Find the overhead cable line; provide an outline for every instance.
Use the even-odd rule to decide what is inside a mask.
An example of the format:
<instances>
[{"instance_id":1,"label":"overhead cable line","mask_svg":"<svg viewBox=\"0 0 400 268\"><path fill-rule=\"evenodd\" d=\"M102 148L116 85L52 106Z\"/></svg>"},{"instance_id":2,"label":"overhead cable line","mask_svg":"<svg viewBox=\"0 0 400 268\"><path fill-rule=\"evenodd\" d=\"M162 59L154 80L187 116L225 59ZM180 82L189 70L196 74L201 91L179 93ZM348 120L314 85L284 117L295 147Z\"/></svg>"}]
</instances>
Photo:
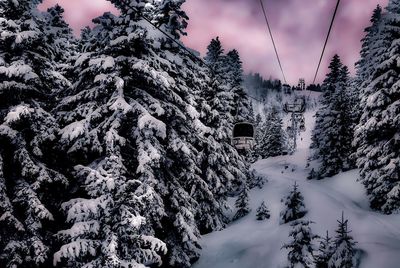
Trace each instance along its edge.
<instances>
[{"instance_id":1,"label":"overhead cable line","mask_svg":"<svg viewBox=\"0 0 400 268\"><path fill-rule=\"evenodd\" d=\"M314 78L313 83L314 85L319 71L320 67L325 51L333 26L334 22L338 9L339 5L341 0L338 0L335 8L334 12L329 28L328 32L323 48L318 65Z\"/></svg>"},{"instance_id":2,"label":"overhead cable line","mask_svg":"<svg viewBox=\"0 0 400 268\"><path fill-rule=\"evenodd\" d=\"M287 84L286 77L284 73L280 59L275 42L273 36L269 22L267 15L266 10L262 1L263 0L259 0L264 16L269 33L269 34L271 38L272 42L275 52L278 62L280 68L285 84Z\"/></svg>"}]
</instances>

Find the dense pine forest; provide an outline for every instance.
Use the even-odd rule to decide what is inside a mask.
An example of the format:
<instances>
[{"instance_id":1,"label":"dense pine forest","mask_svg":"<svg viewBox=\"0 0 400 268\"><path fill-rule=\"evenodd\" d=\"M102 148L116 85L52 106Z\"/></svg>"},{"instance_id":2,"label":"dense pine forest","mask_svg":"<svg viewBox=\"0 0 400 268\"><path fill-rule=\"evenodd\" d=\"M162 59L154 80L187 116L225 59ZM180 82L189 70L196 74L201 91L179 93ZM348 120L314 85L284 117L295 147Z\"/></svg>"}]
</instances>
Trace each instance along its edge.
<instances>
[{"instance_id":1,"label":"dense pine forest","mask_svg":"<svg viewBox=\"0 0 400 268\"><path fill-rule=\"evenodd\" d=\"M347 172L359 171L358 183L363 185L371 214L396 216L400 210L400 0L390 0L387 7L377 6L365 31L355 77L337 54L330 60L329 71L321 85L309 85L313 91L284 90L282 82L272 78L265 80L260 74L244 74L242 60L237 50L226 50L218 36L210 41L204 57L179 41L186 33L189 18L182 8L185 0L108 0L119 9L119 14L106 13L93 19L94 27L83 28L78 39L64 19L64 10L59 4L43 12L37 9L42 0L0 0L0 268L66 267L104 267L127 268L156 267L187 268L202 264L203 245L201 237L226 232L252 217L256 224L275 221L278 226L286 226L281 236L286 242L272 245L285 256L286 267L317 267L342 268L361 267L364 249L352 236L346 213L337 210L334 234L313 232L315 225L328 230L315 217L303 185L296 182L304 177L304 183L318 183ZM305 125L302 133L310 133L310 155L305 156L304 174L300 173L277 203L257 199L260 189L274 189L273 179L289 172L297 175L299 167L282 157L296 156L296 138L300 144L306 137L290 128L290 119L282 107L301 96L308 113L302 120L315 120L315 125ZM232 143L232 130L237 122L250 122L255 128L255 145L248 151L238 150ZM266 158L281 165L273 177L263 174Z\"/></svg>"}]
</instances>

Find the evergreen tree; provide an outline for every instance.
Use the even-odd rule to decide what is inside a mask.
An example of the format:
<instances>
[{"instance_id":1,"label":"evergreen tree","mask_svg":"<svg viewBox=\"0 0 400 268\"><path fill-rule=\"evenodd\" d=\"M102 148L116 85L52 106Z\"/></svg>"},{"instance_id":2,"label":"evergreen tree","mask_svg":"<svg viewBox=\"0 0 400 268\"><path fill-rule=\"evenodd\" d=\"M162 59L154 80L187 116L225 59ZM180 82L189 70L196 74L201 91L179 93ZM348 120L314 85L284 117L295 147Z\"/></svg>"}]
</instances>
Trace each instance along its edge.
<instances>
[{"instance_id":1,"label":"evergreen tree","mask_svg":"<svg viewBox=\"0 0 400 268\"><path fill-rule=\"evenodd\" d=\"M323 88L323 93L321 102L322 106L316 115L316 125L313 131L311 148L314 150L311 159L319 161L319 168L315 171L316 178L321 179L321 178L333 176L341 171L345 171L353 167L351 156L353 149L352 144L353 130L355 123L351 114L352 110L351 103L352 103L351 94L349 87L349 73L347 67L342 65L339 56L335 55L330 64L330 72L324 81Z\"/></svg>"},{"instance_id":2,"label":"evergreen tree","mask_svg":"<svg viewBox=\"0 0 400 268\"><path fill-rule=\"evenodd\" d=\"M248 187L251 189L252 189L256 187L260 189L262 189L265 184L268 180L266 176L257 173L255 169L254 169L250 172L252 173L250 177L248 177L249 179L247 182Z\"/></svg>"},{"instance_id":3,"label":"evergreen tree","mask_svg":"<svg viewBox=\"0 0 400 268\"><path fill-rule=\"evenodd\" d=\"M338 119L337 121L340 126L340 133L339 131L341 145L339 149L339 154L345 158L342 164L342 170L348 170L356 167L355 162L353 159L353 154L355 153L355 149L352 144L354 136L355 128L359 121L359 117L360 113L357 105L359 102L358 92L354 84L354 79L350 78L350 73L347 66L344 65L341 70L340 80L338 87L337 92L334 97L340 102L338 110L342 112L340 115L340 122Z\"/></svg>"},{"instance_id":4,"label":"evergreen tree","mask_svg":"<svg viewBox=\"0 0 400 268\"><path fill-rule=\"evenodd\" d=\"M0 162L0 267L42 267L50 265L53 241L53 235L60 223L58 209L68 182L61 170L63 165L57 162L61 155L55 148L59 129L55 119L49 112L55 102L53 93L62 89L67 81L61 74L57 72L54 51L57 51L57 37L50 41L49 31L54 24L48 24L46 17L50 14L43 14L36 10L36 6L42 1L17 0L19 1L0 1Z\"/></svg>"},{"instance_id":5,"label":"evergreen tree","mask_svg":"<svg viewBox=\"0 0 400 268\"><path fill-rule=\"evenodd\" d=\"M55 62L60 64L64 64L68 61L71 56L75 51L76 40L74 38L72 30L63 18L64 10L62 7L57 4L53 7L47 9L47 11L44 15L45 22L46 24L44 29L46 42L52 45L53 50L51 55Z\"/></svg>"},{"instance_id":6,"label":"evergreen tree","mask_svg":"<svg viewBox=\"0 0 400 268\"><path fill-rule=\"evenodd\" d=\"M314 262L314 257L313 253L314 251L313 240L318 237L312 233L310 226L313 222L309 221L301 220L297 220L291 223L292 230L290 232L291 241L282 247L289 250L288 255L288 268L300 268L302 267L307 268L311 268L315 267Z\"/></svg>"},{"instance_id":7,"label":"evergreen tree","mask_svg":"<svg viewBox=\"0 0 400 268\"><path fill-rule=\"evenodd\" d=\"M257 143L255 148L256 154L263 159L270 157L278 156L282 154L286 145L286 137L283 128L282 129L283 124L282 119L277 109L274 107L268 114L266 119L262 125L261 125Z\"/></svg>"},{"instance_id":8,"label":"evergreen tree","mask_svg":"<svg viewBox=\"0 0 400 268\"><path fill-rule=\"evenodd\" d=\"M121 11L120 17L107 13L93 21L98 25L93 30L84 32L85 41L79 45L83 52L74 63L75 83L66 93L57 109L58 119L63 128L61 143L74 167L74 183L79 187L73 199L63 204L71 228L58 233L62 247L55 255L55 264L59 266L90 265L97 267L122 267L129 264L134 266L162 264L166 267L189 267L199 256L200 247L198 241L200 233L222 228L227 221L222 212L228 194L235 194L236 189L243 186L248 174L247 165L228 141L229 118L219 118L219 110L214 107L213 98L205 99L200 93L205 92L211 80L207 71L165 36L152 33L157 30L144 21L140 15L153 16L155 22L172 36L181 32L182 28L171 27L178 21L183 22L185 14L178 10L183 1L155 1L148 5L143 1L131 1L129 6L118 1L112 1ZM201 122L211 114L218 120ZM162 18L161 14L175 17L170 19Z\"/></svg>"},{"instance_id":9,"label":"evergreen tree","mask_svg":"<svg viewBox=\"0 0 400 268\"><path fill-rule=\"evenodd\" d=\"M233 94L233 103L231 103L232 108L231 112L235 115L235 120L239 122L244 121L254 122L254 116L251 102L248 97L243 87L243 71L242 62L239 54L237 50L232 50L227 53L223 60L224 64L223 73L225 77L226 82L227 90Z\"/></svg>"},{"instance_id":10,"label":"evergreen tree","mask_svg":"<svg viewBox=\"0 0 400 268\"><path fill-rule=\"evenodd\" d=\"M400 8L399 1L391 0L382 16L381 20L378 26L380 30L376 37L382 42L381 48L385 50L379 54L374 53L371 57L374 60L376 68L369 77L366 88L362 93L361 101L363 110L360 121L356 129L354 143L357 148L357 165L360 169L361 179L367 190L370 200L372 208L388 213L399 211L400 205L400 179L399 175L400 165L400 149L398 140L399 132L397 120L399 109L398 105L399 97L399 89L397 81L400 74L398 64L400 57Z\"/></svg>"},{"instance_id":11,"label":"evergreen tree","mask_svg":"<svg viewBox=\"0 0 400 268\"><path fill-rule=\"evenodd\" d=\"M364 29L365 37L361 40L362 46L360 53L360 60L356 64L357 73L357 77L359 82L359 86L363 88L365 86L361 86L366 82L369 81L370 78L377 66L377 56L385 50L385 46L382 47L382 44L386 41L380 40L379 35L380 30L381 32L382 13L382 9L380 5L378 5L374 10L370 20L371 25Z\"/></svg>"},{"instance_id":12,"label":"evergreen tree","mask_svg":"<svg viewBox=\"0 0 400 268\"><path fill-rule=\"evenodd\" d=\"M336 231L336 236L333 242L334 242L335 247L329 260L328 265L329 268L351 268L355 267L353 257L354 259L355 251L354 246L356 244L353 239L349 234L351 231L348 230L348 220L344 220L343 212L342 217L340 221L338 219L338 227Z\"/></svg>"},{"instance_id":13,"label":"evergreen tree","mask_svg":"<svg viewBox=\"0 0 400 268\"><path fill-rule=\"evenodd\" d=\"M238 209L236 213L233 218L235 220L239 219L247 215L251 210L249 206L249 198L248 194L249 190L247 186L248 185L245 185L242 190L235 203L236 208Z\"/></svg>"},{"instance_id":14,"label":"evergreen tree","mask_svg":"<svg viewBox=\"0 0 400 268\"><path fill-rule=\"evenodd\" d=\"M180 7L185 3L185 0L162 0L156 8L156 12L152 15L153 21L155 21L157 25L169 32L174 38L179 39L183 35L187 35L185 31L187 24L188 17L184 10ZM155 5L158 1L153 1Z\"/></svg>"},{"instance_id":15,"label":"evergreen tree","mask_svg":"<svg viewBox=\"0 0 400 268\"><path fill-rule=\"evenodd\" d=\"M335 247L331 237L329 235L327 230L325 237L321 238L319 246L318 251L315 255L315 260L316 268L328 268L328 263L332 256L335 250Z\"/></svg>"},{"instance_id":16,"label":"evergreen tree","mask_svg":"<svg viewBox=\"0 0 400 268\"><path fill-rule=\"evenodd\" d=\"M285 206L281 212L280 215L280 224L284 224L301 218L307 213L304 202L304 199L301 193L298 189L298 186L296 182L295 182L292 189L286 198L284 205Z\"/></svg>"},{"instance_id":17,"label":"evergreen tree","mask_svg":"<svg viewBox=\"0 0 400 268\"><path fill-rule=\"evenodd\" d=\"M211 70L214 76L215 75L221 76L222 74L224 62L223 60L224 50L218 36L217 38L211 40L209 45L207 47L207 51L206 55L204 59L208 66Z\"/></svg>"},{"instance_id":18,"label":"evergreen tree","mask_svg":"<svg viewBox=\"0 0 400 268\"><path fill-rule=\"evenodd\" d=\"M54 75L57 75L61 78L67 78L62 80L63 84L61 91L72 86L72 83L76 78L72 75L74 66L73 67L73 62L78 56L78 42L74 36L72 30L67 23L63 20L64 9L58 5L47 9L47 11L44 15L44 21L45 25L44 30L46 43L51 44L52 50L50 55L55 63L55 68ZM57 92L55 88L54 95L58 96L63 94L63 92Z\"/></svg>"},{"instance_id":19,"label":"evergreen tree","mask_svg":"<svg viewBox=\"0 0 400 268\"><path fill-rule=\"evenodd\" d=\"M195 240L197 236L192 207L196 204L187 191L177 187L178 182L167 184L167 177L183 177L185 173L184 168L193 169L193 175L185 177L189 183L199 170L194 164L195 156L189 161L187 151L192 152L192 146L184 142L179 136L182 129L172 128L167 132L166 121L175 116L176 121L169 121L173 125L185 127L181 110L187 103L178 104L169 106L168 101L178 97L169 84L175 83L168 73L171 69L157 70L151 67L149 55L161 52L152 50L154 43L159 42L148 35L143 36L138 32L147 30L137 24L141 21L137 13L122 9L120 18L107 13L94 21L98 25L90 34L86 50L76 61L74 65L78 79L63 99L57 109L59 120L63 127L61 143L75 167L75 182L85 191L76 193L77 197L63 204L71 228L58 233L62 246L54 257L55 265L76 267L86 265L97 267L119 267L161 264L163 255L167 252L165 243L155 237L156 230L166 224L173 227L169 237L162 237L166 242L170 239L181 241L188 252L178 251L172 247L170 253L185 263L190 261L189 255L198 248ZM181 163L173 163L183 169L173 171L168 165L174 162L170 157L174 154L181 159ZM136 33L128 37L126 31L131 23L137 25ZM169 207L164 206L163 198L168 201Z\"/></svg>"},{"instance_id":20,"label":"evergreen tree","mask_svg":"<svg viewBox=\"0 0 400 268\"><path fill-rule=\"evenodd\" d=\"M255 118L255 124L254 122L255 132L255 138L254 136L255 142L254 149L253 149L251 162L253 163L260 159L261 159L260 150L260 145L262 141L264 131L263 131L262 127L264 122L260 114L257 114Z\"/></svg>"},{"instance_id":21,"label":"evergreen tree","mask_svg":"<svg viewBox=\"0 0 400 268\"><path fill-rule=\"evenodd\" d=\"M210 78L206 89L200 94L206 102L201 109L202 113L201 117L204 121L212 130L212 134L209 138L208 144L204 146L202 154L204 171L209 180L211 187L215 191L219 191L218 196L235 195L246 181L250 181L254 177L249 170L249 166L246 161L231 144L231 139L232 131L235 120L231 112L233 109L233 94L225 84L224 69L224 51L218 38L212 40L208 47L207 54L205 60L209 68L207 72Z\"/></svg>"},{"instance_id":22,"label":"evergreen tree","mask_svg":"<svg viewBox=\"0 0 400 268\"><path fill-rule=\"evenodd\" d=\"M382 16L383 11L380 5L378 5L374 10L370 20L371 25L364 29L365 37L361 40L362 46L360 53L360 59L356 64L357 76L353 83L354 94L357 94L357 102L353 104L353 114L357 119L356 124L358 124L361 117L362 111L366 105L367 99L362 97L370 93L370 89L368 86L372 81L373 74L382 60L382 56L391 44L385 38L381 38L384 27L381 27L383 23Z\"/></svg>"},{"instance_id":23,"label":"evergreen tree","mask_svg":"<svg viewBox=\"0 0 400 268\"><path fill-rule=\"evenodd\" d=\"M269 219L270 217L270 212L265 204L265 202L263 201L260 206L257 210L257 215L256 213L257 220L262 220Z\"/></svg>"}]
</instances>

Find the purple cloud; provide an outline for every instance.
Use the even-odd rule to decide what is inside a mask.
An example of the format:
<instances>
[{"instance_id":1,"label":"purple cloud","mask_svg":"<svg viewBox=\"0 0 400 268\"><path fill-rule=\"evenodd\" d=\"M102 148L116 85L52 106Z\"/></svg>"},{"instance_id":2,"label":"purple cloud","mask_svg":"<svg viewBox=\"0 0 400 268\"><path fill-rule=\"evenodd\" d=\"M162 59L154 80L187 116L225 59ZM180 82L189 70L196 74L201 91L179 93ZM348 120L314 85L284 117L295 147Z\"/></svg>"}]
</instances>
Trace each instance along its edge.
<instances>
[{"instance_id":1,"label":"purple cloud","mask_svg":"<svg viewBox=\"0 0 400 268\"><path fill-rule=\"evenodd\" d=\"M190 18L187 37L183 38L184 43L204 54L210 39L219 36L227 51L234 48L239 49L246 72L259 72L266 77L282 78L280 72L269 36L267 35L265 23L258 0L188 0L183 6ZM296 83L300 77L305 77L308 83L312 80L336 1L330 0L263 0L266 7L270 22L280 55L283 67L289 83ZM341 4L317 81L321 81L327 70L330 58L336 53L340 55L343 61L354 72L354 63L359 59L360 41L363 35L363 29L368 25L372 11L378 3L384 7L389 0L344 0ZM109 2L103 0L45 0L41 7L43 9L58 3L66 9L65 18L77 34L84 25L91 25L91 19L107 11L118 12Z\"/></svg>"}]
</instances>

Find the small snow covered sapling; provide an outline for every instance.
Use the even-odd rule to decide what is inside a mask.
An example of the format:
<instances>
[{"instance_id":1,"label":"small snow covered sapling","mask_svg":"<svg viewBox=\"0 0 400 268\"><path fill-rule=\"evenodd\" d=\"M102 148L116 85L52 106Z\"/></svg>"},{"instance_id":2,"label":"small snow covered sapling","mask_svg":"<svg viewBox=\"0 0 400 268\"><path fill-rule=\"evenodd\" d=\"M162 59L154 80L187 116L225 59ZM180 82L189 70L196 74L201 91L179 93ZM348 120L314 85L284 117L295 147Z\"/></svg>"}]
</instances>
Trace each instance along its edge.
<instances>
[{"instance_id":1,"label":"small snow covered sapling","mask_svg":"<svg viewBox=\"0 0 400 268\"><path fill-rule=\"evenodd\" d=\"M235 215L233 219L234 220L236 220L243 217L248 214L251 210L249 206L249 198L248 193L249 189L248 189L247 185L245 185L242 190L238 198L235 203L235 205L238 210Z\"/></svg>"},{"instance_id":2,"label":"small snow covered sapling","mask_svg":"<svg viewBox=\"0 0 400 268\"><path fill-rule=\"evenodd\" d=\"M263 201L260 206L257 210L257 215L256 213L257 220L262 220L269 219L270 217L270 212L265 204L265 202Z\"/></svg>"},{"instance_id":3,"label":"small snow covered sapling","mask_svg":"<svg viewBox=\"0 0 400 268\"><path fill-rule=\"evenodd\" d=\"M298 220L291 223L292 230L290 232L289 236L292 238L290 242L281 247L289 250L288 255L288 267L293 268L314 268L314 247L312 241L319 237L312 233L310 226L313 222L304 220Z\"/></svg>"},{"instance_id":4,"label":"small snow covered sapling","mask_svg":"<svg viewBox=\"0 0 400 268\"><path fill-rule=\"evenodd\" d=\"M342 216L341 220L338 220L338 227L336 231L336 236L334 242L335 248L330 259L328 263L328 268L351 268L355 267L354 262L355 264L355 255L356 251L354 247L356 243L353 238L348 234L351 232L348 228L348 220L344 220L344 214L342 211Z\"/></svg>"},{"instance_id":5,"label":"small snow covered sapling","mask_svg":"<svg viewBox=\"0 0 400 268\"><path fill-rule=\"evenodd\" d=\"M280 224L284 224L289 222L295 220L302 218L307 212L306 207L305 209L304 199L301 193L298 189L298 186L296 181L292 189L289 194L286 198L285 205L284 209L281 211L280 216Z\"/></svg>"},{"instance_id":6,"label":"small snow covered sapling","mask_svg":"<svg viewBox=\"0 0 400 268\"><path fill-rule=\"evenodd\" d=\"M254 169L250 171L251 175L250 177L249 175L248 184L250 189L252 189L256 187L260 189L262 189L266 182L268 182L268 179L264 176L266 175L262 175L258 173L257 173L255 169Z\"/></svg>"},{"instance_id":7,"label":"small snow covered sapling","mask_svg":"<svg viewBox=\"0 0 400 268\"><path fill-rule=\"evenodd\" d=\"M325 237L321 238L318 250L316 254L315 255L315 260L316 268L328 268L328 263L335 249L334 244L331 237L329 235L328 230Z\"/></svg>"},{"instance_id":8,"label":"small snow covered sapling","mask_svg":"<svg viewBox=\"0 0 400 268\"><path fill-rule=\"evenodd\" d=\"M313 179L317 179L317 174L314 168L312 168L307 178L309 180ZM309 165L309 164L310 163L306 164Z\"/></svg>"}]
</instances>

